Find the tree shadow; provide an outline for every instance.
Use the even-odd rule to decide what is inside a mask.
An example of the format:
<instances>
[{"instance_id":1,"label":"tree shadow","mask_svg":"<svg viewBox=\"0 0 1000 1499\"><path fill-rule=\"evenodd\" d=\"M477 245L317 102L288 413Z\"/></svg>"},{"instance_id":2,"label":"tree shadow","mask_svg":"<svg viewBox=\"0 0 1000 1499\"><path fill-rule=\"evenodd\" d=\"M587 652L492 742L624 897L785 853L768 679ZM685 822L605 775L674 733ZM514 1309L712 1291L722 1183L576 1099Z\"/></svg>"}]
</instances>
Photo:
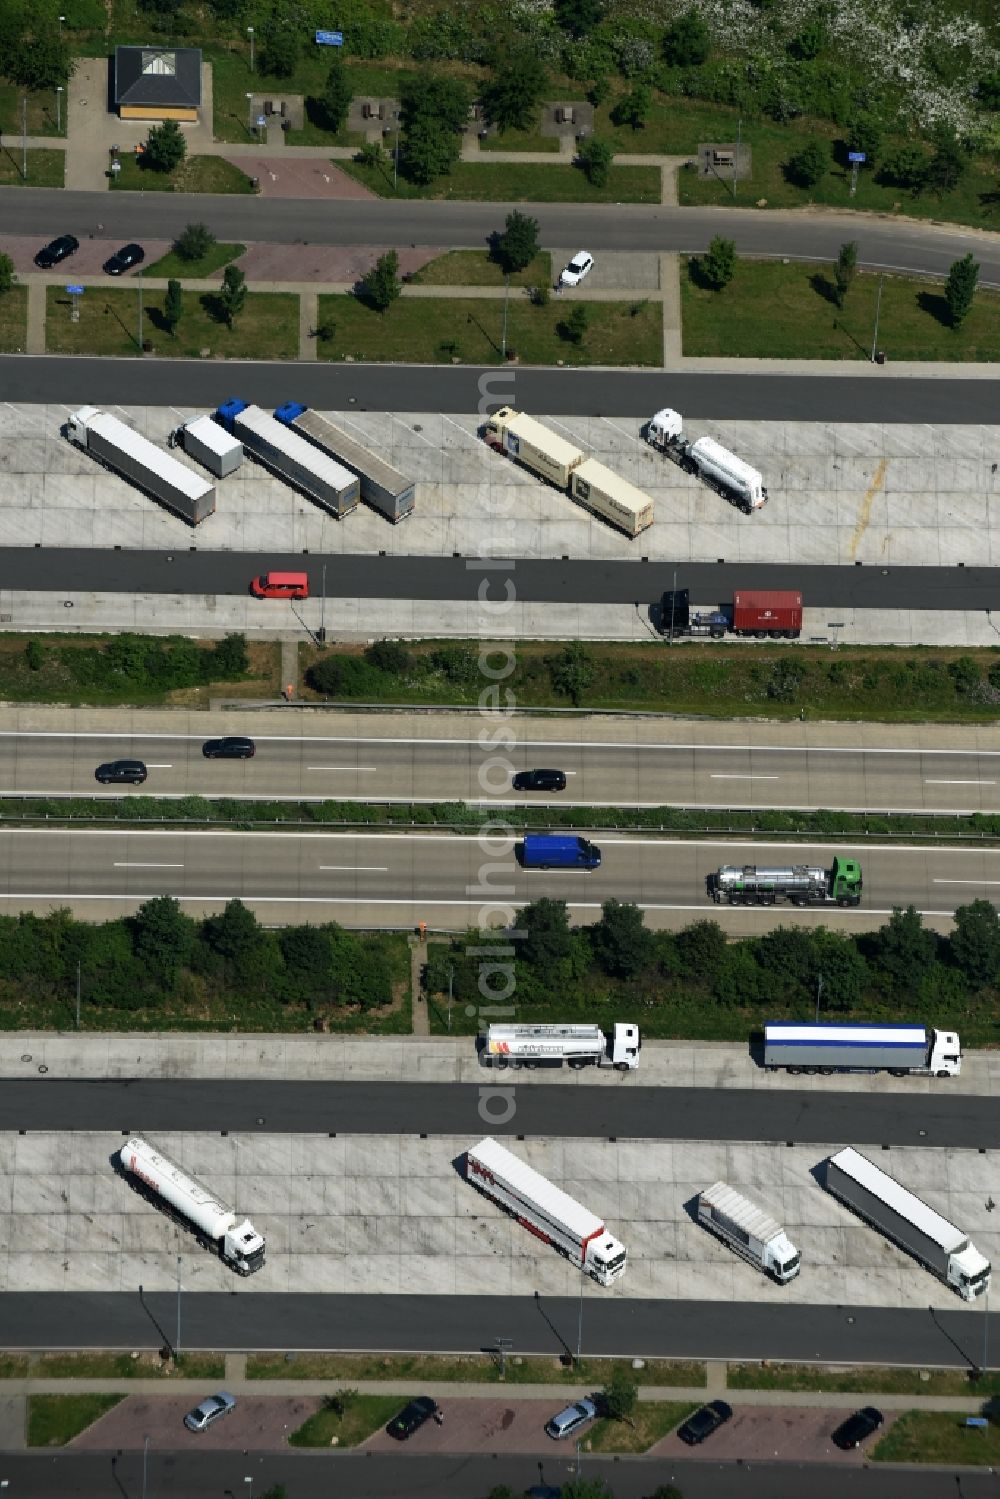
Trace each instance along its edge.
<instances>
[{"instance_id":1,"label":"tree shadow","mask_svg":"<svg viewBox=\"0 0 1000 1499\"><path fill-rule=\"evenodd\" d=\"M948 304L944 296L930 291L920 291L917 296L918 305L922 311L935 319L941 325L949 329L953 329L953 322Z\"/></svg>"},{"instance_id":2,"label":"tree shadow","mask_svg":"<svg viewBox=\"0 0 1000 1499\"><path fill-rule=\"evenodd\" d=\"M809 283L813 291L825 301L834 306L838 306L836 283L823 273L817 272L809 277Z\"/></svg>"},{"instance_id":3,"label":"tree shadow","mask_svg":"<svg viewBox=\"0 0 1000 1499\"><path fill-rule=\"evenodd\" d=\"M689 258L688 265L688 277L693 286L701 290L710 291L715 289L714 285L705 273L702 264L702 258L697 256Z\"/></svg>"},{"instance_id":4,"label":"tree shadow","mask_svg":"<svg viewBox=\"0 0 1000 1499\"><path fill-rule=\"evenodd\" d=\"M978 194L980 205L984 208L991 208L1000 205L1000 187Z\"/></svg>"},{"instance_id":5,"label":"tree shadow","mask_svg":"<svg viewBox=\"0 0 1000 1499\"><path fill-rule=\"evenodd\" d=\"M229 324L224 304L220 295L212 292L205 292L199 299L200 304L208 316L215 322L228 328Z\"/></svg>"},{"instance_id":6,"label":"tree shadow","mask_svg":"<svg viewBox=\"0 0 1000 1499\"><path fill-rule=\"evenodd\" d=\"M171 330L162 310L154 306L146 305L144 308L144 316L155 329L159 332L169 334Z\"/></svg>"}]
</instances>

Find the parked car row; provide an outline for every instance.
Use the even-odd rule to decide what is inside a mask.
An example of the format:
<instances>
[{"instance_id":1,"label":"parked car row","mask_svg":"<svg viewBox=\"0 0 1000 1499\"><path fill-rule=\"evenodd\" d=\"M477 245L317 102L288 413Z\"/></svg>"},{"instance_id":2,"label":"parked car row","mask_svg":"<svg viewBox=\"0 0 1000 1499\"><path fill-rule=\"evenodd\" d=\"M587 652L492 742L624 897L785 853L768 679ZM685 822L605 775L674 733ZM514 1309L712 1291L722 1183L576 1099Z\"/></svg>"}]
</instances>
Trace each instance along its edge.
<instances>
[{"instance_id":1,"label":"parked car row","mask_svg":"<svg viewBox=\"0 0 1000 1499\"><path fill-rule=\"evenodd\" d=\"M74 254L79 248L79 241L74 235L66 234L57 237L41 248L34 257L35 263L42 270L51 270ZM145 258L145 252L141 245L133 242L125 245L104 263L103 270L110 275L119 275L141 264Z\"/></svg>"},{"instance_id":2,"label":"parked car row","mask_svg":"<svg viewBox=\"0 0 1000 1499\"><path fill-rule=\"evenodd\" d=\"M96 780L102 784L143 784L148 775L147 765L142 760L125 758L99 764L95 773ZM255 756L255 742L250 738L243 736L227 736L206 741L202 747L203 757L211 759L247 759Z\"/></svg>"}]
</instances>

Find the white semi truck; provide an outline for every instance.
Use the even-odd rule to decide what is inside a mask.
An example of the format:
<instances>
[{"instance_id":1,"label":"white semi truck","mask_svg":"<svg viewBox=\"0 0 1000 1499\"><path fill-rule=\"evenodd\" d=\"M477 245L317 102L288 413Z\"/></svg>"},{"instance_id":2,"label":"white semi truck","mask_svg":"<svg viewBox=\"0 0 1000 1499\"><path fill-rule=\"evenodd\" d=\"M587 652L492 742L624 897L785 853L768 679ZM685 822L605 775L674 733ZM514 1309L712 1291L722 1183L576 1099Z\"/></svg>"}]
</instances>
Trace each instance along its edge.
<instances>
[{"instance_id":1,"label":"white semi truck","mask_svg":"<svg viewBox=\"0 0 1000 1499\"><path fill-rule=\"evenodd\" d=\"M969 1237L855 1149L848 1147L826 1160L824 1183L828 1191L954 1289L967 1302L990 1291L991 1264L971 1243Z\"/></svg>"},{"instance_id":2,"label":"white semi truck","mask_svg":"<svg viewBox=\"0 0 1000 1499\"><path fill-rule=\"evenodd\" d=\"M750 1264L763 1271L781 1284L788 1282L799 1274L801 1255L777 1222L747 1198L725 1183L719 1181L698 1195L697 1206L698 1221L715 1234Z\"/></svg>"},{"instance_id":3,"label":"white semi truck","mask_svg":"<svg viewBox=\"0 0 1000 1499\"><path fill-rule=\"evenodd\" d=\"M566 1061L571 1068L608 1064L621 1071L638 1068L641 1036L638 1024L615 1023L613 1033L607 1034L596 1024L572 1024L536 1024L492 1025L488 1027L484 1050L494 1066L530 1067L539 1063Z\"/></svg>"},{"instance_id":4,"label":"white semi truck","mask_svg":"<svg viewBox=\"0 0 1000 1499\"><path fill-rule=\"evenodd\" d=\"M195 526L215 511L215 491L213 485L117 418L92 406L83 406L69 416L66 431L69 440L109 468L164 504Z\"/></svg>"},{"instance_id":5,"label":"white semi truck","mask_svg":"<svg viewBox=\"0 0 1000 1499\"><path fill-rule=\"evenodd\" d=\"M183 1170L181 1166L144 1139L136 1136L128 1139L119 1152L121 1165L141 1193L180 1218L188 1227L193 1227L200 1242L206 1247L215 1247L224 1261L240 1274L246 1276L260 1269L264 1265L265 1241L247 1218L240 1219L234 1208L223 1203L206 1187Z\"/></svg>"},{"instance_id":6,"label":"white semi truck","mask_svg":"<svg viewBox=\"0 0 1000 1499\"><path fill-rule=\"evenodd\" d=\"M609 1286L625 1272L628 1257L625 1247L607 1231L603 1221L493 1139L488 1137L466 1151L465 1165L467 1181L507 1211L534 1236L551 1245L603 1286Z\"/></svg>"},{"instance_id":7,"label":"white semi truck","mask_svg":"<svg viewBox=\"0 0 1000 1499\"><path fill-rule=\"evenodd\" d=\"M734 498L747 514L763 507L768 497L761 473L710 437L704 437L692 442L683 437L683 423L679 413L669 408L664 408L656 413L646 426L646 437L649 444L669 456L688 472L696 473L707 483L728 498Z\"/></svg>"},{"instance_id":8,"label":"white semi truck","mask_svg":"<svg viewBox=\"0 0 1000 1499\"><path fill-rule=\"evenodd\" d=\"M875 1072L884 1070L897 1077L912 1075L944 1077L959 1077L961 1070L961 1048L959 1034L912 1024L878 1024L770 1022L764 1026L764 1066L771 1071L783 1069L790 1074L830 1075L836 1072Z\"/></svg>"}]
</instances>

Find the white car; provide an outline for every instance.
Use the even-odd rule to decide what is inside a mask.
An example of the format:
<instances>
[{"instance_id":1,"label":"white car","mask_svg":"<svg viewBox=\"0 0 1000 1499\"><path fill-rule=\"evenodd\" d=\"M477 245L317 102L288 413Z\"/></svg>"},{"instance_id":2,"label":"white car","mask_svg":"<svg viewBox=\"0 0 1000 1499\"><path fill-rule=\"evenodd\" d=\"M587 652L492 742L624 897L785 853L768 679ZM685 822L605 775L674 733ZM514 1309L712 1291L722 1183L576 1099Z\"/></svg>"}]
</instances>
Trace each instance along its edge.
<instances>
[{"instance_id":1,"label":"white car","mask_svg":"<svg viewBox=\"0 0 1000 1499\"><path fill-rule=\"evenodd\" d=\"M581 251L574 256L560 275L560 286L576 287L587 276L594 264L594 257L587 252Z\"/></svg>"}]
</instances>

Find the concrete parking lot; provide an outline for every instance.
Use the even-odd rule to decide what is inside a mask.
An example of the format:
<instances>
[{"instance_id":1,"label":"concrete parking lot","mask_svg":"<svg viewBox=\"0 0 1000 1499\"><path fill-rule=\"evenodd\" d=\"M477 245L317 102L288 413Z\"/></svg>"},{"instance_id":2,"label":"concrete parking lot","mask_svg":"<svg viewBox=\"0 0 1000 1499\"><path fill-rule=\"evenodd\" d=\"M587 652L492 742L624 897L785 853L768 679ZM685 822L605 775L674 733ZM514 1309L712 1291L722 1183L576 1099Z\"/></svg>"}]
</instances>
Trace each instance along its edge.
<instances>
[{"instance_id":1,"label":"concrete parking lot","mask_svg":"<svg viewBox=\"0 0 1000 1499\"><path fill-rule=\"evenodd\" d=\"M666 1459L684 1458L716 1462L736 1461L741 1462L785 1460L803 1463L832 1463L852 1467L862 1466L866 1457L865 1449L843 1451L832 1444L831 1433L858 1405L847 1404L840 1407L813 1409L808 1408L736 1406L731 1420L720 1428L700 1446L688 1447L673 1432L650 1449L649 1456ZM865 1446L874 1447L900 1414L886 1413L885 1426Z\"/></svg>"},{"instance_id":2,"label":"concrete parking lot","mask_svg":"<svg viewBox=\"0 0 1000 1499\"><path fill-rule=\"evenodd\" d=\"M288 1397L241 1396L234 1411L203 1432L193 1434L183 1426L183 1416L199 1402L188 1397L139 1395L129 1396L74 1439L72 1446L78 1449L97 1451L142 1447L144 1438L149 1435L152 1446L180 1451L217 1450L270 1450L284 1446L288 1436L321 1406L321 1396ZM207 1387L205 1395L215 1392Z\"/></svg>"}]
</instances>

